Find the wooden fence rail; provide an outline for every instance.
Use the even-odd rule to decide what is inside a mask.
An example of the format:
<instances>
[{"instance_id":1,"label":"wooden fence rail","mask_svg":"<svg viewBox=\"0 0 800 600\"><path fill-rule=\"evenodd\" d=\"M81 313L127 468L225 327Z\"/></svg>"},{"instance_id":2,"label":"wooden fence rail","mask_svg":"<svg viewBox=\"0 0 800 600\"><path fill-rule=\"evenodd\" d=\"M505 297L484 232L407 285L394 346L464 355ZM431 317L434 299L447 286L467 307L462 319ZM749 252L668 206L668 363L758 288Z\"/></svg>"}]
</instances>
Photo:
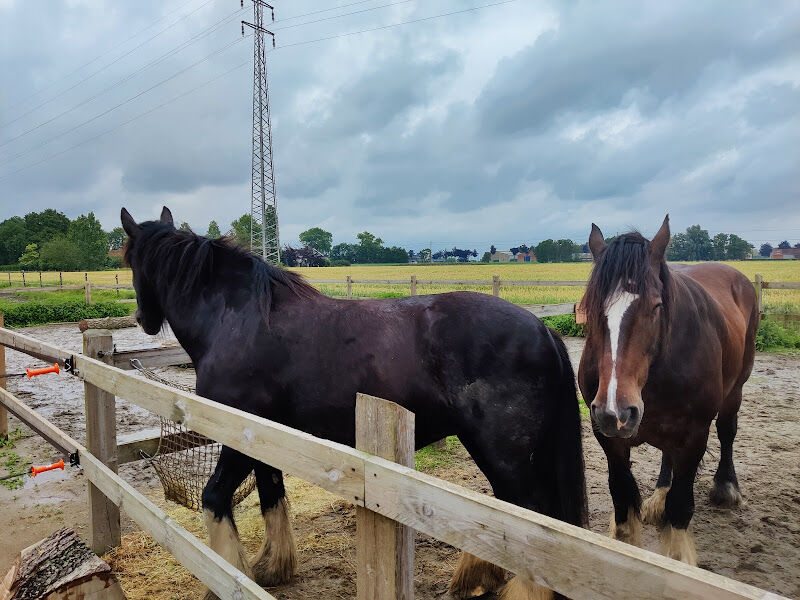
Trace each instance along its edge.
<instances>
[{"instance_id":1,"label":"wooden fence rail","mask_svg":"<svg viewBox=\"0 0 800 600\"><path fill-rule=\"evenodd\" d=\"M564 523L438 479L377 456L314 436L215 402L138 377L89 356L77 355L0 327L0 345L63 364L68 357L83 381L158 414L179 422L197 432L326 489L356 505L451 544L577 600L596 599L775 599L779 596ZM144 527L181 562L222 597L230 597L257 598L271 597L247 580L174 523L86 450L78 448L84 468L93 484ZM60 437L51 425L30 410L22 420L36 421L54 437ZM24 412L7 392L0 392L1 403ZM74 440L60 440L68 446L75 446ZM397 543L391 548L397 557Z\"/></svg>"}]
</instances>

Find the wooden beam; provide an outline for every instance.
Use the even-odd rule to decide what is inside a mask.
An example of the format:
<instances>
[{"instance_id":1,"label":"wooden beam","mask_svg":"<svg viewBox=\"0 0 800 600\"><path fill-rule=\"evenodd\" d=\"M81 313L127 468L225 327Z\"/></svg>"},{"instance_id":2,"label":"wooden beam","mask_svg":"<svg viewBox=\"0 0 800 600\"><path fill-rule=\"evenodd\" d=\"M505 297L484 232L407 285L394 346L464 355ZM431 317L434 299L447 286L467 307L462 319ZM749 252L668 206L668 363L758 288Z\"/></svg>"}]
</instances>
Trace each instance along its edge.
<instances>
[{"instance_id":1,"label":"wooden beam","mask_svg":"<svg viewBox=\"0 0 800 600\"><path fill-rule=\"evenodd\" d=\"M116 409L114 395L84 380L86 436L88 450L113 472L117 473ZM97 487L90 483L88 493L89 511L90 545L94 552L101 555L118 546L121 540L119 508L108 499ZM103 356L100 360L106 363L110 360L113 349L113 338L110 331L94 329L83 332L83 351L85 356L94 357Z\"/></svg>"},{"instance_id":2,"label":"wooden beam","mask_svg":"<svg viewBox=\"0 0 800 600\"><path fill-rule=\"evenodd\" d=\"M47 362L58 362L60 366L64 366L64 360L70 357L71 353L55 346L42 342L31 337L14 332L4 328L0 328L0 344L13 350L16 350Z\"/></svg>"},{"instance_id":3,"label":"wooden beam","mask_svg":"<svg viewBox=\"0 0 800 600\"><path fill-rule=\"evenodd\" d=\"M542 317L569 314L574 314L576 305L573 301L569 303L551 304L525 305L522 307L524 308L538 317Z\"/></svg>"},{"instance_id":4,"label":"wooden beam","mask_svg":"<svg viewBox=\"0 0 800 600\"><path fill-rule=\"evenodd\" d=\"M169 366L192 363L192 359L180 345L175 344L161 347L137 350L117 351L113 352L113 366L125 370L130 370L134 368L130 363L130 359L138 359L144 367L152 368L156 367Z\"/></svg>"},{"instance_id":5,"label":"wooden beam","mask_svg":"<svg viewBox=\"0 0 800 600\"><path fill-rule=\"evenodd\" d=\"M0 441L8 439L8 416L7 411L4 407L0 407ZM7 369L6 364L5 346L0 346L0 374L5 374ZM0 378L0 388L5 389L7 388L7 382L6 378ZM4 317L3 313L0 313L0 328L4 328Z\"/></svg>"},{"instance_id":6,"label":"wooden beam","mask_svg":"<svg viewBox=\"0 0 800 600\"><path fill-rule=\"evenodd\" d=\"M768 289L790 289L795 290L800 289L800 282L762 282L763 288Z\"/></svg>"},{"instance_id":7,"label":"wooden beam","mask_svg":"<svg viewBox=\"0 0 800 600\"><path fill-rule=\"evenodd\" d=\"M764 286L761 274L755 274L755 289L757 297L757 303L758 311L759 315L763 315L763 295L762 291Z\"/></svg>"},{"instance_id":8,"label":"wooden beam","mask_svg":"<svg viewBox=\"0 0 800 600\"><path fill-rule=\"evenodd\" d=\"M118 458L118 464L124 464L130 462L134 462L143 459L141 452L143 452L150 456L155 455L162 440L161 436L148 436L121 443L117 446ZM164 437L164 441L180 441L180 447L187 449L206 444L199 440L193 435L191 440L186 438L183 434L171 434ZM172 448L179 446L173 443Z\"/></svg>"},{"instance_id":9,"label":"wooden beam","mask_svg":"<svg viewBox=\"0 0 800 600\"><path fill-rule=\"evenodd\" d=\"M357 506L357 600L414 600L414 533L413 529L365 508ZM414 464L414 414L392 402L364 394L358 394L356 401L356 448L412 468Z\"/></svg>"},{"instance_id":10,"label":"wooden beam","mask_svg":"<svg viewBox=\"0 0 800 600\"><path fill-rule=\"evenodd\" d=\"M372 456L366 463L365 482L366 507L523 576L575 600L778 600L780 596L612 539L467 489Z\"/></svg>"},{"instance_id":11,"label":"wooden beam","mask_svg":"<svg viewBox=\"0 0 800 600\"><path fill-rule=\"evenodd\" d=\"M276 600L272 596L195 537L172 520L168 515L107 467L77 442L5 390L0 390L0 399L8 406L13 406L13 411L24 423L36 423L36 430L46 431L49 438L57 440L60 446L72 448L78 452L81 466L87 478L116 505L121 507L141 528L149 533L158 543L172 554L177 560L221 598L234 598L244 600Z\"/></svg>"}]
</instances>

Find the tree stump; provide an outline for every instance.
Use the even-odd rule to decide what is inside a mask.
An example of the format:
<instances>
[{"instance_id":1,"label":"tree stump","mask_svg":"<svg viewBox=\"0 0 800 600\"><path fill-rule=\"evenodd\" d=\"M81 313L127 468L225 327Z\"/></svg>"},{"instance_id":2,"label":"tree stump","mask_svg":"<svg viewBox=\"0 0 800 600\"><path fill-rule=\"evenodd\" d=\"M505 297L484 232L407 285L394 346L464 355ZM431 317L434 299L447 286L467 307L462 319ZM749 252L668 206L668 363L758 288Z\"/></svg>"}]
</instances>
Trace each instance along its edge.
<instances>
[{"instance_id":1,"label":"tree stump","mask_svg":"<svg viewBox=\"0 0 800 600\"><path fill-rule=\"evenodd\" d=\"M0 583L0 600L125 600L125 596L108 564L94 554L72 529L62 528L44 540L22 551L18 559Z\"/></svg>"}]
</instances>

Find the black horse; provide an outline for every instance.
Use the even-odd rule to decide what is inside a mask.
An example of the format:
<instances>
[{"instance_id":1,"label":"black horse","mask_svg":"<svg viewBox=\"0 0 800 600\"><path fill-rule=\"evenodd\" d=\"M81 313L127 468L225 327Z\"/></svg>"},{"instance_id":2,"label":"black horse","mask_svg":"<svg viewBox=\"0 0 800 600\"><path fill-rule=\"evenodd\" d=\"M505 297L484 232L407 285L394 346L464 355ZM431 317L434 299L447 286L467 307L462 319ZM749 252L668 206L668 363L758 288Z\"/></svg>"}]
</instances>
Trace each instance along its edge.
<instances>
[{"instance_id":1,"label":"black horse","mask_svg":"<svg viewBox=\"0 0 800 600\"><path fill-rule=\"evenodd\" d=\"M171 213L165 207L159 220L137 224L123 207L120 220L128 236L125 257L131 267L138 303L137 319L146 333L156 334L166 320L194 363L199 395L349 446L355 442L355 398L358 391L392 400L415 413L417 448L456 434L490 482L496 497L579 526L586 522L586 500L580 422L573 371L563 342L528 311L492 296L463 292L395 299L349 301L326 298L296 274L272 266L224 239L208 239L174 227ZM296 559L281 471L224 446L216 469L201 498L212 548L262 585L271 586L287 581L295 571ZM254 469L266 528L263 547L250 563L239 541L232 513L232 495L240 483ZM499 588L505 578L502 569L464 553L450 586L455 596L468 597ZM550 597L535 584L517 578L503 590L506 598Z\"/></svg>"}]
</instances>

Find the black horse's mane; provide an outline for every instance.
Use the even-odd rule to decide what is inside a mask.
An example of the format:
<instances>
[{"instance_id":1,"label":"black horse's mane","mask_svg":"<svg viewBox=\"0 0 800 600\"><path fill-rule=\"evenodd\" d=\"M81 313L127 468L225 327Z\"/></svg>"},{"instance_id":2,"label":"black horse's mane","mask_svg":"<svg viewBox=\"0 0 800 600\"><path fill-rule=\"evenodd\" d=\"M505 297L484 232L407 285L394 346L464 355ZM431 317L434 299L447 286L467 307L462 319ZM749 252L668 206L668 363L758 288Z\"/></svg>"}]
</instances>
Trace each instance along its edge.
<instances>
[{"instance_id":1,"label":"black horse's mane","mask_svg":"<svg viewBox=\"0 0 800 600\"><path fill-rule=\"evenodd\" d=\"M230 276L238 271L246 273L253 292L257 294L260 308L266 320L269 313L274 285L283 286L299 297L307 298L321 294L299 274L268 264L260 257L242 248L226 237L212 239L200 236L190 231L176 230L173 226L157 221L151 221L140 224L140 233L133 242L127 241L124 251L124 260L129 266L135 264L139 271L146 274L150 285L175 299L197 295L206 289L232 283ZM240 282L236 282L236 287L241 288Z\"/></svg>"},{"instance_id":2,"label":"black horse's mane","mask_svg":"<svg viewBox=\"0 0 800 600\"><path fill-rule=\"evenodd\" d=\"M595 262L582 303L587 317L587 325L590 331L602 331L605 302L620 289L645 297L657 281L650 266L649 241L636 230L619 236L607 245ZM670 285L669 269L663 259L660 264L658 276L663 285L662 300L664 315L668 314L669 307Z\"/></svg>"}]
</instances>

